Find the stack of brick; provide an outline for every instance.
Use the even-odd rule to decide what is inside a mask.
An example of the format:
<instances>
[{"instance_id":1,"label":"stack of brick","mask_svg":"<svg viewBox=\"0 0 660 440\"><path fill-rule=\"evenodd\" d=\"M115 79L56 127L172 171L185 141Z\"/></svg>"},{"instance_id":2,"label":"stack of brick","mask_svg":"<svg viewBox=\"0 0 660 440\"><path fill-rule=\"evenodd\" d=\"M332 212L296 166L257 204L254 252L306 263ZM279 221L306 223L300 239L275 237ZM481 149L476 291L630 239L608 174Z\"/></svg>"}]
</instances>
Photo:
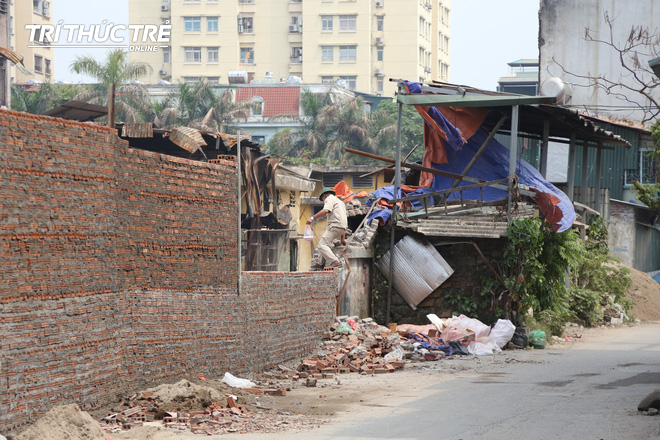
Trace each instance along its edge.
<instances>
[{"instance_id":1,"label":"stack of brick","mask_svg":"<svg viewBox=\"0 0 660 440\"><path fill-rule=\"evenodd\" d=\"M326 335L321 352L302 361L297 368L299 378L325 379L331 378L338 373L348 373L375 374L390 373L405 366L405 361L401 358L394 356L390 360L385 356L399 346L399 334L377 324L370 318L359 320L356 316L353 320L343 316L338 318ZM345 330L349 322L355 323L355 329Z\"/></svg>"},{"instance_id":2,"label":"stack of brick","mask_svg":"<svg viewBox=\"0 0 660 440\"><path fill-rule=\"evenodd\" d=\"M375 240L376 234L378 227L378 220L373 220L370 222L365 224L357 231L353 235L350 241L350 245L356 247L363 247L368 249L372 247Z\"/></svg>"}]
</instances>

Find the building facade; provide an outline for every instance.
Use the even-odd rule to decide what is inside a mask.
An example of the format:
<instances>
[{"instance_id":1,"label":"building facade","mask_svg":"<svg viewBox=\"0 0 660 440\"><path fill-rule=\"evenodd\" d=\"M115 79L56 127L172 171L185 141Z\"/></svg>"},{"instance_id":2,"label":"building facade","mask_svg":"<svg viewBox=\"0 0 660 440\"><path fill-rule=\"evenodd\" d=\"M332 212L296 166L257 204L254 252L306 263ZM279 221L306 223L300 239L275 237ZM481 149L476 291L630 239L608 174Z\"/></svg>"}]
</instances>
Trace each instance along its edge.
<instances>
[{"instance_id":1,"label":"building facade","mask_svg":"<svg viewBox=\"0 0 660 440\"><path fill-rule=\"evenodd\" d=\"M196 82L203 78L212 83L242 83L271 74L277 79L295 76L308 83L332 83L343 79L347 88L375 94L392 95L396 87L388 78L449 81L449 34L450 0L245 0L129 0L130 22L144 24L173 24L170 46L154 52L131 52L132 60L148 62L154 71L144 82L156 83L162 80Z\"/></svg>"},{"instance_id":2,"label":"building facade","mask_svg":"<svg viewBox=\"0 0 660 440\"><path fill-rule=\"evenodd\" d=\"M53 0L22 0L14 1L13 8L12 41L13 49L24 57L24 66L33 75L26 75L16 68L12 66L12 83L24 83L30 80L41 82L52 81L54 72L54 50L49 43L38 43L30 42L30 30L24 27L29 24L53 25Z\"/></svg>"}]
</instances>

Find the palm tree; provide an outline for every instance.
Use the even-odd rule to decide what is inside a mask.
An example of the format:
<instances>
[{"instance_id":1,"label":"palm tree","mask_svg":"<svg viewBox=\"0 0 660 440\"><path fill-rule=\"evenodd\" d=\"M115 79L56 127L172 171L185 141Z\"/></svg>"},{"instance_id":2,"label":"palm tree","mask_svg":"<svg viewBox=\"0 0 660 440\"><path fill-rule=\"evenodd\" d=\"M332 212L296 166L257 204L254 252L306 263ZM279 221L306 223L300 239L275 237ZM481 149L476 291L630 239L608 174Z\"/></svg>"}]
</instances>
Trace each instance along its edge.
<instances>
[{"instance_id":1,"label":"palm tree","mask_svg":"<svg viewBox=\"0 0 660 440\"><path fill-rule=\"evenodd\" d=\"M299 120L302 126L301 130L289 130L275 137L270 145L274 153L289 157L302 158L306 160L323 161L330 161L342 164L354 162L355 158L347 157L343 150L347 146L373 152L382 137L392 133L394 126L393 122L379 117L372 117L364 111L362 99L339 96L330 90L324 93L317 94L304 90L301 95L301 105L303 116Z\"/></svg>"},{"instance_id":2,"label":"palm tree","mask_svg":"<svg viewBox=\"0 0 660 440\"><path fill-rule=\"evenodd\" d=\"M249 114L249 102L235 103L231 89L227 89L218 97L211 86L203 80L193 85L183 82L178 83L176 90L170 93L162 103L155 103L154 108L156 116L154 122L159 128L171 128L177 125L183 125L204 130L226 132L233 129L232 123L241 118L246 118Z\"/></svg>"},{"instance_id":3,"label":"palm tree","mask_svg":"<svg viewBox=\"0 0 660 440\"><path fill-rule=\"evenodd\" d=\"M114 127L115 112L125 121L134 122L143 118L151 109L151 100L146 88L135 80L151 72L151 67L145 62L129 62L127 52L118 49L109 52L105 62L101 63L95 59L87 56L77 58L70 66L70 70L76 73L88 75L96 79L99 83L82 92L74 98L80 100L101 105L108 103L108 126Z\"/></svg>"},{"instance_id":4,"label":"palm tree","mask_svg":"<svg viewBox=\"0 0 660 440\"><path fill-rule=\"evenodd\" d=\"M30 91L21 86L12 85L12 99L11 106L13 110L26 112L36 114L41 114L53 107L57 97L56 90L50 82L46 82L41 84L30 87Z\"/></svg>"}]
</instances>

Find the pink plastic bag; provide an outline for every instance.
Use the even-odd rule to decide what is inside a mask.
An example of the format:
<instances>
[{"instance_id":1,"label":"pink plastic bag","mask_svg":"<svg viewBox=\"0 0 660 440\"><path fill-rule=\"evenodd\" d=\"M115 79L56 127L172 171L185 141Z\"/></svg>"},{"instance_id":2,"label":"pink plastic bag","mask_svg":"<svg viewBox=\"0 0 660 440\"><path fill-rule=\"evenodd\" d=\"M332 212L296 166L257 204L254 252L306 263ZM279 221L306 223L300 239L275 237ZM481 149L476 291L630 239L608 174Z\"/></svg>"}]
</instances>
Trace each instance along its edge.
<instances>
[{"instance_id":1,"label":"pink plastic bag","mask_svg":"<svg viewBox=\"0 0 660 440\"><path fill-rule=\"evenodd\" d=\"M307 241L313 241L315 237L314 234L313 230L310 225L307 225L304 232L303 239Z\"/></svg>"}]
</instances>

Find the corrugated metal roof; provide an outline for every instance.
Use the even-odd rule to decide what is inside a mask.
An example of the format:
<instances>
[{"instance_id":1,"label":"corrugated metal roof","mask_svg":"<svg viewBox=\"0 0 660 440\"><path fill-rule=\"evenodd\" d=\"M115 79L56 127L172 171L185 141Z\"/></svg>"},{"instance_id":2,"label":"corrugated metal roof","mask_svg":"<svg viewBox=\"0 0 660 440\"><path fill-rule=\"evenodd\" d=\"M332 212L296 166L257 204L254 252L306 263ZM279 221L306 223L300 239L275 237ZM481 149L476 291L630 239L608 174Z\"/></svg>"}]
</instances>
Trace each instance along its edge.
<instances>
[{"instance_id":1,"label":"corrugated metal roof","mask_svg":"<svg viewBox=\"0 0 660 440\"><path fill-rule=\"evenodd\" d=\"M255 97L260 97L264 100L263 117L269 117L279 115L288 115L299 116L300 87L239 87L236 92L236 102L243 102L249 101Z\"/></svg>"},{"instance_id":2,"label":"corrugated metal roof","mask_svg":"<svg viewBox=\"0 0 660 440\"><path fill-rule=\"evenodd\" d=\"M421 302L453 274L453 270L433 246L425 238L408 235L394 245L393 274L393 286L414 311ZM390 257L389 251L375 263L381 272L389 279Z\"/></svg>"},{"instance_id":3,"label":"corrugated metal roof","mask_svg":"<svg viewBox=\"0 0 660 440\"><path fill-rule=\"evenodd\" d=\"M79 101L74 101L72 100L45 112L44 115L82 122L91 121L103 116L107 116L108 112L107 107L104 107Z\"/></svg>"}]
</instances>

